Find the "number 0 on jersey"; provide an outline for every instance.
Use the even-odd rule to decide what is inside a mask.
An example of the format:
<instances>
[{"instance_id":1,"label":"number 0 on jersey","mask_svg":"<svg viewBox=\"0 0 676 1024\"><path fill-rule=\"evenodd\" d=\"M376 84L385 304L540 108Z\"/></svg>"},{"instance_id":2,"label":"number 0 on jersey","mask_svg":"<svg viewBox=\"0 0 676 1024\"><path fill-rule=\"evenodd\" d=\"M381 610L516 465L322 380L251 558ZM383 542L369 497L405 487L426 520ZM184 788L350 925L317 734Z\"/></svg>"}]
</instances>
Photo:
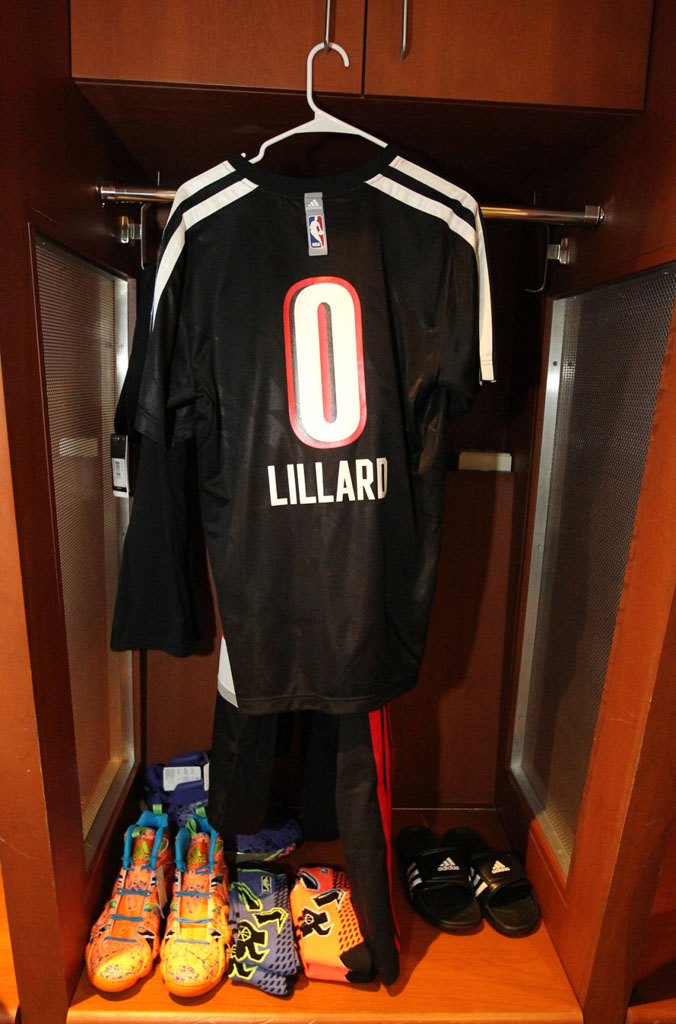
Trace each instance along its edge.
<instances>
[{"instance_id":1,"label":"number 0 on jersey","mask_svg":"<svg viewBox=\"0 0 676 1024\"><path fill-rule=\"evenodd\" d=\"M293 285L287 293L284 305L284 321L289 414L292 427L296 435L303 443L316 448L342 447L354 441L363 431L367 416L365 388L360 298L351 284L343 279L331 277L317 277L302 280Z\"/></svg>"}]
</instances>

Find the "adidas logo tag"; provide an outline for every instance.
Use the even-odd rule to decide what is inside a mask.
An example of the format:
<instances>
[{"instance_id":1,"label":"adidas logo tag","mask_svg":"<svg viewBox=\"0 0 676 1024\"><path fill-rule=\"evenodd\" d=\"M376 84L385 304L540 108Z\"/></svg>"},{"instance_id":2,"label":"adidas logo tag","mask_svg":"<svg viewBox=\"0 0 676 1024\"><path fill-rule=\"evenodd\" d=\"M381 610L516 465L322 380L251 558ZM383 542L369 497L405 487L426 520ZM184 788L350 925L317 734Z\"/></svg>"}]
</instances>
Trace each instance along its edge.
<instances>
[{"instance_id":1,"label":"adidas logo tag","mask_svg":"<svg viewBox=\"0 0 676 1024\"><path fill-rule=\"evenodd\" d=\"M321 205L316 198L311 199L307 205L307 209L311 210L312 209L321 209Z\"/></svg>"},{"instance_id":2,"label":"adidas logo tag","mask_svg":"<svg viewBox=\"0 0 676 1024\"><path fill-rule=\"evenodd\" d=\"M503 864L500 860L496 860L493 865L491 869L491 874L498 874L511 871L510 867Z\"/></svg>"},{"instance_id":3,"label":"adidas logo tag","mask_svg":"<svg viewBox=\"0 0 676 1024\"><path fill-rule=\"evenodd\" d=\"M459 870L458 866L449 855L442 863L437 866L437 871L457 871Z\"/></svg>"}]
</instances>

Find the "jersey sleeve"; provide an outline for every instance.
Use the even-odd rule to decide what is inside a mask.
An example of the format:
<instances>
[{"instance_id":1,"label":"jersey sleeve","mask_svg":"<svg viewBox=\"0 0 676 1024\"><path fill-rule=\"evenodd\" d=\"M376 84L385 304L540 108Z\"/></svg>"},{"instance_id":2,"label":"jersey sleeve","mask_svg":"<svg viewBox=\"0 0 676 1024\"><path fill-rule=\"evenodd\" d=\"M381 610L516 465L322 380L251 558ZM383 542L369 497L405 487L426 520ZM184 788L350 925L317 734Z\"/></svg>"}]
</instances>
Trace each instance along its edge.
<instances>
[{"instance_id":1,"label":"jersey sleeve","mask_svg":"<svg viewBox=\"0 0 676 1024\"><path fill-rule=\"evenodd\" d=\"M468 407L482 383L494 381L492 314L489 275L481 218L478 208L474 203L473 224L467 218L458 225L452 225L452 254L445 269L444 305L442 315L446 323L444 343L441 347L438 382L450 392L450 413L460 413Z\"/></svg>"},{"instance_id":2,"label":"jersey sleeve","mask_svg":"<svg viewBox=\"0 0 676 1024\"><path fill-rule=\"evenodd\" d=\"M183 298L187 259L185 240L185 225L179 212L172 211L165 229L155 283L151 324L151 332L141 385L135 426L138 431L155 442L167 446L186 440L193 436L193 407L196 396L191 359L190 334L183 308Z\"/></svg>"},{"instance_id":3,"label":"jersey sleeve","mask_svg":"<svg viewBox=\"0 0 676 1024\"><path fill-rule=\"evenodd\" d=\"M151 312L156 274L154 267L146 267L138 291L137 316L129 365L115 417L116 431L131 435L135 469L131 515L124 542L111 634L111 649L118 651L137 649L157 649L176 656L192 654L207 632L208 584L204 546L194 481L196 474L196 455L191 441L165 446L163 433L159 444L147 436L135 434L131 428L138 415L139 392L149 354Z\"/></svg>"},{"instance_id":4,"label":"jersey sleeve","mask_svg":"<svg viewBox=\"0 0 676 1024\"><path fill-rule=\"evenodd\" d=\"M480 210L477 202L469 193L433 172L399 155L390 164L385 172L371 179L370 184L406 209L414 211L411 232L415 247L407 255L407 288L414 307L421 310L427 336L424 348L435 351L435 378L429 384L444 387L449 393L449 410L452 414L466 410L482 382L494 380L491 303L488 268Z\"/></svg>"},{"instance_id":5,"label":"jersey sleeve","mask_svg":"<svg viewBox=\"0 0 676 1024\"><path fill-rule=\"evenodd\" d=\"M196 488L190 484L196 474L196 458L191 441L173 445L169 450L142 436L134 502L125 539L111 632L111 650L118 651L141 649L156 649L181 658L192 654L206 634L209 602L208 579Z\"/></svg>"}]
</instances>

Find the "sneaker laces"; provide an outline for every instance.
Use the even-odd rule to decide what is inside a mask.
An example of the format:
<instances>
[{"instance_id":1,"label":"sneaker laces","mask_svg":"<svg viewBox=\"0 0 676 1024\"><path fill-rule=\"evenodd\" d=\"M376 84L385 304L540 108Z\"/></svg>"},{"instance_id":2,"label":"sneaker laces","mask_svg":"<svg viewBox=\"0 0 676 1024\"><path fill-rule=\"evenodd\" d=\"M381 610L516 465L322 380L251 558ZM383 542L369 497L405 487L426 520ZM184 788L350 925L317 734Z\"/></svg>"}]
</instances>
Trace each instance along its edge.
<instances>
[{"instance_id":1,"label":"sneaker laces","mask_svg":"<svg viewBox=\"0 0 676 1024\"><path fill-rule=\"evenodd\" d=\"M184 938L181 934L181 923L189 926L208 925L211 921L211 917L201 918L181 918L181 901L183 897L210 898L210 885L204 890L182 889L183 874L188 872L211 877L214 871L216 846L218 834L208 821L203 809L199 809L196 813L178 833L176 838L175 851L177 878L177 886L173 894L178 897L177 910L174 922L178 925L176 941L209 944L209 939ZM209 852L207 861L201 865L188 869L186 859L192 842L199 833L209 835Z\"/></svg>"},{"instance_id":2,"label":"sneaker laces","mask_svg":"<svg viewBox=\"0 0 676 1024\"><path fill-rule=\"evenodd\" d=\"M160 815L144 811L136 823L128 828L126 834L122 862L123 874L120 887L117 891L117 896L135 896L148 897L157 867L157 861L163 837L163 830L168 827L168 819L166 814ZM150 829L154 830L155 834L152 850L146 863L134 863L132 857L136 840ZM147 882L144 888L132 888L125 885L128 873L134 870L148 872ZM133 916L116 913L109 914L111 921L124 921L141 924L144 916ZM135 939L117 935L109 934L103 937L107 941L135 942Z\"/></svg>"},{"instance_id":3,"label":"sneaker laces","mask_svg":"<svg viewBox=\"0 0 676 1024\"><path fill-rule=\"evenodd\" d=\"M165 813L159 815L149 811L144 811L134 826L127 829L122 862L123 867L127 872L132 866L132 853L134 839L138 838L145 830L150 829L155 830L155 838L148 862L138 866L143 869L156 870L158 857L163 837L163 830L168 827L168 817Z\"/></svg>"}]
</instances>

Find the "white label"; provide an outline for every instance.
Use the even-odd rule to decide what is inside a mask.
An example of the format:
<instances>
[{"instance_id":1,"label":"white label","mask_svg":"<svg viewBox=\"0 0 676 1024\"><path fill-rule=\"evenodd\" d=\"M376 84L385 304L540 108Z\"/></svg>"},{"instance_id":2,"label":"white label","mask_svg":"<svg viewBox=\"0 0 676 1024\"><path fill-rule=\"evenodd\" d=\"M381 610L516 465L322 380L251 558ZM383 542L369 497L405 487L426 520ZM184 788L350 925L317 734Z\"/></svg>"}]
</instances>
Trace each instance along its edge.
<instances>
[{"instance_id":1,"label":"white label","mask_svg":"<svg viewBox=\"0 0 676 1024\"><path fill-rule=\"evenodd\" d=\"M199 766L166 766L163 770L163 789L168 792L172 791L180 784L195 781L200 781L202 778L202 768Z\"/></svg>"},{"instance_id":2,"label":"white label","mask_svg":"<svg viewBox=\"0 0 676 1024\"><path fill-rule=\"evenodd\" d=\"M112 461L113 486L117 488L126 488L126 464L124 459L113 458Z\"/></svg>"},{"instance_id":3,"label":"white label","mask_svg":"<svg viewBox=\"0 0 676 1024\"><path fill-rule=\"evenodd\" d=\"M126 435L112 434L110 440L112 484L113 493L117 496L126 497L129 493L128 446L128 439Z\"/></svg>"}]
</instances>

